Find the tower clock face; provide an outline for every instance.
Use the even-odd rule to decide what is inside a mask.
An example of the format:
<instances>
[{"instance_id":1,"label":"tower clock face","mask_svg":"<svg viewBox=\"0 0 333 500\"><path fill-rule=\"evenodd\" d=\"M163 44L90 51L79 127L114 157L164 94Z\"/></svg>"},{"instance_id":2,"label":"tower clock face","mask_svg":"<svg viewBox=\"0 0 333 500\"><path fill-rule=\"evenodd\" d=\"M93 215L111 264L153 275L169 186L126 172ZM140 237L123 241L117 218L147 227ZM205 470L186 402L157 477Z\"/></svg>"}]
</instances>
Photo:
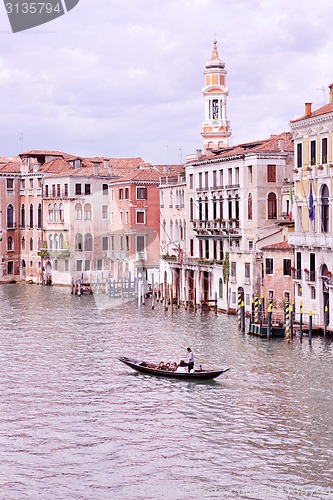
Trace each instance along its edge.
<instances>
[{"instance_id":1,"label":"tower clock face","mask_svg":"<svg viewBox=\"0 0 333 500\"><path fill-rule=\"evenodd\" d=\"M215 98L212 102L212 113L213 119L218 119L218 100L216 99Z\"/></svg>"}]
</instances>

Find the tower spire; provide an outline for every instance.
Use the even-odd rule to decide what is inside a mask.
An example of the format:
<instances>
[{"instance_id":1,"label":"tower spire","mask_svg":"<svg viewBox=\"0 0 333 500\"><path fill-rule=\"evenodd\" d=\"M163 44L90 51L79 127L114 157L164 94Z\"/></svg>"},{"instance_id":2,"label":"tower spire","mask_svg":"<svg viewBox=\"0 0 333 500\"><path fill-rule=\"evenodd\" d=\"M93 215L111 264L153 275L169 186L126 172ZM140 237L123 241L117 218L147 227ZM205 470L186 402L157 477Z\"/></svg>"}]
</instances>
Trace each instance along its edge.
<instances>
[{"instance_id":1,"label":"tower spire","mask_svg":"<svg viewBox=\"0 0 333 500\"><path fill-rule=\"evenodd\" d=\"M228 87L225 86L225 77L227 73L225 69L225 63L219 58L216 35L214 35L212 55L209 61L206 63L204 71L205 79L205 86L203 89L203 93L205 104L205 118L202 127L202 134L204 141L204 149L205 153L228 146L231 133L230 124L227 119L226 106L226 102L228 94Z\"/></svg>"}]
</instances>

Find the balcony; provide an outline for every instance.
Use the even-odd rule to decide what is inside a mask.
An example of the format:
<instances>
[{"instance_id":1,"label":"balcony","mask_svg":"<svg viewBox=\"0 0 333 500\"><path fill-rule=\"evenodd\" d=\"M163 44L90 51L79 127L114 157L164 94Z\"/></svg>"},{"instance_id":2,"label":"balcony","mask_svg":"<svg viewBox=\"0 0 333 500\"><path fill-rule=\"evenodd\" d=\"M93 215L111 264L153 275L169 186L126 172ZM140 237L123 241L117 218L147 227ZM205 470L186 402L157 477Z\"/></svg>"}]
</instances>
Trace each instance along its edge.
<instances>
[{"instance_id":1,"label":"balcony","mask_svg":"<svg viewBox=\"0 0 333 500\"><path fill-rule=\"evenodd\" d=\"M328 233L310 233L297 232L289 234L288 239L290 245L306 247L314 248L333 249L333 235Z\"/></svg>"},{"instance_id":2,"label":"balcony","mask_svg":"<svg viewBox=\"0 0 333 500\"><path fill-rule=\"evenodd\" d=\"M147 253L146 251L142 251L140 252L136 252L136 261L146 261L147 259Z\"/></svg>"},{"instance_id":3,"label":"balcony","mask_svg":"<svg viewBox=\"0 0 333 500\"><path fill-rule=\"evenodd\" d=\"M240 220L236 219L225 220L219 219L213 220L193 220L193 230L197 231L197 233L206 234L234 234L239 233Z\"/></svg>"},{"instance_id":4,"label":"balcony","mask_svg":"<svg viewBox=\"0 0 333 500\"><path fill-rule=\"evenodd\" d=\"M306 282L315 282L317 278L317 274L316 271L309 271L305 269L304 270L304 278Z\"/></svg>"},{"instance_id":5,"label":"balcony","mask_svg":"<svg viewBox=\"0 0 333 500\"><path fill-rule=\"evenodd\" d=\"M302 280L302 276L303 274L301 269L293 269L291 270L292 274L292 279L295 280Z\"/></svg>"}]
</instances>

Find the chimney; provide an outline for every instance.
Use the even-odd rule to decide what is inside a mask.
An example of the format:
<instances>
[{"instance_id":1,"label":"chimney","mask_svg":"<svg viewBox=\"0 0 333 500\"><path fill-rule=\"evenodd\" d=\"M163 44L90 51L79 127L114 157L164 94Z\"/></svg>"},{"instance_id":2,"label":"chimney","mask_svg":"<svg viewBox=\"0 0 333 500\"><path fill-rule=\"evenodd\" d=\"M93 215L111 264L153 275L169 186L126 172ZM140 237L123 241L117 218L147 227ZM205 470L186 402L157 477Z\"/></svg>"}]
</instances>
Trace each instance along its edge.
<instances>
[{"instance_id":1,"label":"chimney","mask_svg":"<svg viewBox=\"0 0 333 500\"><path fill-rule=\"evenodd\" d=\"M333 102L333 82L330 86L329 84L329 102Z\"/></svg>"},{"instance_id":2,"label":"chimney","mask_svg":"<svg viewBox=\"0 0 333 500\"><path fill-rule=\"evenodd\" d=\"M104 159L104 167L105 169L109 169L110 164L109 159Z\"/></svg>"},{"instance_id":3,"label":"chimney","mask_svg":"<svg viewBox=\"0 0 333 500\"><path fill-rule=\"evenodd\" d=\"M164 165L163 168L163 173L166 174L168 173L168 169L167 165Z\"/></svg>"},{"instance_id":4,"label":"chimney","mask_svg":"<svg viewBox=\"0 0 333 500\"><path fill-rule=\"evenodd\" d=\"M311 110L312 103L305 103L305 117L307 117L311 116L312 111Z\"/></svg>"},{"instance_id":5,"label":"chimney","mask_svg":"<svg viewBox=\"0 0 333 500\"><path fill-rule=\"evenodd\" d=\"M279 139L278 143L278 147L281 152L284 152L284 139Z\"/></svg>"},{"instance_id":6,"label":"chimney","mask_svg":"<svg viewBox=\"0 0 333 500\"><path fill-rule=\"evenodd\" d=\"M202 151L201 149L197 149L196 152L196 159L199 160L202 158Z\"/></svg>"},{"instance_id":7,"label":"chimney","mask_svg":"<svg viewBox=\"0 0 333 500\"><path fill-rule=\"evenodd\" d=\"M81 168L81 160L82 159L78 158L74 160L74 168L78 169Z\"/></svg>"},{"instance_id":8,"label":"chimney","mask_svg":"<svg viewBox=\"0 0 333 500\"><path fill-rule=\"evenodd\" d=\"M113 176L113 169L111 165L109 163L108 169L110 178L111 177Z\"/></svg>"}]
</instances>

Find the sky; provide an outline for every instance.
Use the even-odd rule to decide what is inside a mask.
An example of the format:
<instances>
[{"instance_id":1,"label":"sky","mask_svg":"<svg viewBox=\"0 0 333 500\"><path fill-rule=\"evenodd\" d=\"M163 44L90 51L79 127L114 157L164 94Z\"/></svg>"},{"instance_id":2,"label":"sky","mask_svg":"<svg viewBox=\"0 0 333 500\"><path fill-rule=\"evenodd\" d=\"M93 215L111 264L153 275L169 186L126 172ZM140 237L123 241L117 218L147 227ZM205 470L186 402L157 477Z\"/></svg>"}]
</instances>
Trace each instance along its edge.
<instances>
[{"instance_id":1,"label":"sky","mask_svg":"<svg viewBox=\"0 0 333 500\"><path fill-rule=\"evenodd\" d=\"M0 156L11 156L34 149L58 150L80 156L141 157L147 162L158 164L184 163L187 155L202 147L201 127L204 116L204 102L202 94L204 65L211 57L214 35L217 39L219 55L227 70L226 83L229 89L227 116L232 130L231 145L266 138L273 134L290 130L288 121L304 115L304 102L313 102L313 110L328 102L328 85L333 82L333 57L332 2L324 0L144 0L81 0L74 9L50 23L19 33L12 34L4 5L0 4L0 99L1 105Z\"/></svg>"}]
</instances>

